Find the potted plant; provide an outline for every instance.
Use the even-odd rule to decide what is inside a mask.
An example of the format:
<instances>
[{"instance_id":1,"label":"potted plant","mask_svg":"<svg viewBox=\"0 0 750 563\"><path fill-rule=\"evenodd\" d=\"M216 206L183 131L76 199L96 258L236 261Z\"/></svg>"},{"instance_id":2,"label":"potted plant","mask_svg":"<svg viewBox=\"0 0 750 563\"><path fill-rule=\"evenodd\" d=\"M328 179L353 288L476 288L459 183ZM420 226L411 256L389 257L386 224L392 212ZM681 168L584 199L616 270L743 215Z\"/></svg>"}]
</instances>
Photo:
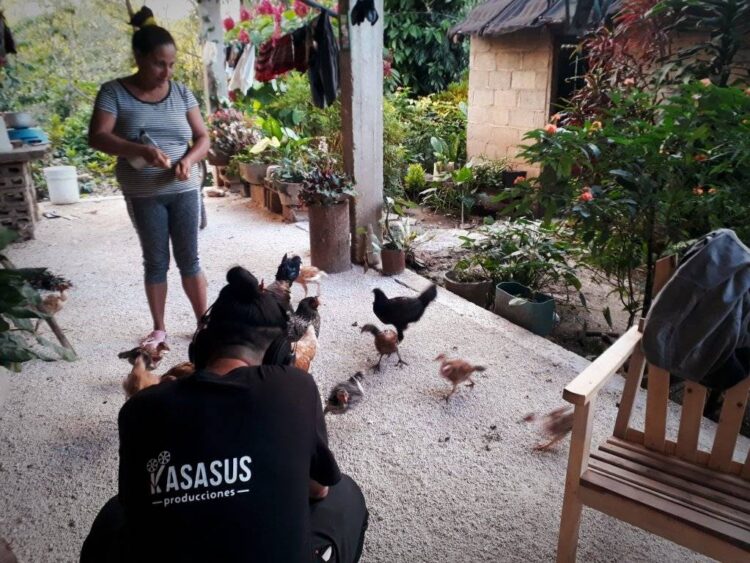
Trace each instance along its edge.
<instances>
[{"instance_id":1,"label":"potted plant","mask_svg":"<svg viewBox=\"0 0 750 563\"><path fill-rule=\"evenodd\" d=\"M459 260L452 269L444 274L444 284L446 289L483 308L487 308L490 302L491 293L493 286L493 282L490 276L482 267L474 254L466 258Z\"/></svg>"},{"instance_id":2,"label":"potted plant","mask_svg":"<svg viewBox=\"0 0 750 563\"><path fill-rule=\"evenodd\" d=\"M216 166L228 166L231 158L246 148L255 144L260 139L258 130L254 128L251 120L242 112L231 109L219 109L210 116L208 120L209 137L211 144L207 157L210 164Z\"/></svg>"},{"instance_id":3,"label":"potted plant","mask_svg":"<svg viewBox=\"0 0 750 563\"><path fill-rule=\"evenodd\" d=\"M277 162L279 158L278 150L281 145L281 141L275 137L263 137L256 143L246 149L234 158L238 162L240 174L243 179L253 185L262 185L267 174L269 166Z\"/></svg>"},{"instance_id":4,"label":"potted plant","mask_svg":"<svg viewBox=\"0 0 750 563\"><path fill-rule=\"evenodd\" d=\"M496 285L494 307L496 313L541 336L549 334L556 324L555 302L549 291L554 287L574 288L579 292L581 285L569 260L574 250L565 239L561 230L545 226L539 221L520 219L516 221L485 226L479 230L480 236L476 238L464 237L464 245L475 253L483 269L489 273Z\"/></svg>"},{"instance_id":5,"label":"potted plant","mask_svg":"<svg viewBox=\"0 0 750 563\"><path fill-rule=\"evenodd\" d=\"M403 205L407 202L397 201L390 197L385 197L385 216L383 222L383 244L380 251L381 257L381 273L388 276L400 274L404 271L406 262L406 255L418 233L412 231L408 220L403 213ZM396 219L391 219L391 213L396 214Z\"/></svg>"},{"instance_id":6,"label":"potted plant","mask_svg":"<svg viewBox=\"0 0 750 563\"><path fill-rule=\"evenodd\" d=\"M351 269L349 209L349 198L354 197L356 192L350 179L338 169L335 161L329 159L305 172L300 198L309 208L309 228L312 265L331 273L342 272Z\"/></svg>"}]
</instances>

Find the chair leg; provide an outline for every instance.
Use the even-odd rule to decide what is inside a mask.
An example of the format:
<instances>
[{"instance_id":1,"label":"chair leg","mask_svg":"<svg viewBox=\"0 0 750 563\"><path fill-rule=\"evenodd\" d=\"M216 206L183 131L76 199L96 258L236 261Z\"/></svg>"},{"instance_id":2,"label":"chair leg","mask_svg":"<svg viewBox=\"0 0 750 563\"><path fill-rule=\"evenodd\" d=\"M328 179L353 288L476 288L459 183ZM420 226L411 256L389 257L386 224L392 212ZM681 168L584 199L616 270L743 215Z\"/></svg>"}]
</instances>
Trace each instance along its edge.
<instances>
[{"instance_id":1,"label":"chair leg","mask_svg":"<svg viewBox=\"0 0 750 563\"><path fill-rule=\"evenodd\" d=\"M582 510L582 504L577 497L577 491L566 488L562 510L557 552L557 563L574 563L576 560L576 555L578 544L580 522Z\"/></svg>"}]
</instances>

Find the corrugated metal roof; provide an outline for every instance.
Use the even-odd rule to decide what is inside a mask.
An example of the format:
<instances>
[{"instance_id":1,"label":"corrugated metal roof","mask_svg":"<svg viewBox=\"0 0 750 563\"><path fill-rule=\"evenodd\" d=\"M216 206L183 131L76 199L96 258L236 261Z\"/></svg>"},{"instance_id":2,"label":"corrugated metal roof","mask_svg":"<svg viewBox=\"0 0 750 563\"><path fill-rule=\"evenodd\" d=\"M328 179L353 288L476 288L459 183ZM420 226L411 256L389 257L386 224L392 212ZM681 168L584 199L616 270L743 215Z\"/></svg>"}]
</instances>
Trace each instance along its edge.
<instances>
[{"instance_id":1,"label":"corrugated metal roof","mask_svg":"<svg viewBox=\"0 0 750 563\"><path fill-rule=\"evenodd\" d=\"M562 0L490 0L472 10L465 20L453 27L449 32L451 36L459 34L464 35L497 36L511 33L519 30L549 25L566 23L566 1ZM569 0L569 12L567 16L572 20L578 0ZM610 14L619 6L620 2L616 1L609 5Z\"/></svg>"}]
</instances>

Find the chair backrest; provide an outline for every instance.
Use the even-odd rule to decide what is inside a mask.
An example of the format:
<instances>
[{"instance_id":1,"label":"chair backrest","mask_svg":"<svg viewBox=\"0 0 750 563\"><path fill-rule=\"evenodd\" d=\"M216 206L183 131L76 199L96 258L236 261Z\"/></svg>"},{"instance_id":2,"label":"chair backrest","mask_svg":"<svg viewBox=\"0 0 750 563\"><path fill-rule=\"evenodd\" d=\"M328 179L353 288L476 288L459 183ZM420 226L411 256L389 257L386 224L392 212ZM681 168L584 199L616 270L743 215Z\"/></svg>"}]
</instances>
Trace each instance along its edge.
<instances>
[{"instance_id":1,"label":"chair backrest","mask_svg":"<svg viewBox=\"0 0 750 563\"><path fill-rule=\"evenodd\" d=\"M676 442L667 438L667 422L670 375L664 370L648 364L643 354L639 340L628 363L625 385L613 433L615 437L644 445L648 449L667 455L676 457L686 462L750 480L750 451L743 462L734 460L735 451L747 404L750 387L750 376L726 391L718 425L710 452L699 449L699 436L704 407L708 393L707 388L694 382L685 382L684 391ZM639 391L644 371L648 372L645 420L643 431L631 427L631 419L636 397ZM664 286L676 269L676 257L668 257L657 262L654 285L654 296ZM642 319L639 328L642 332L644 322Z\"/></svg>"}]
</instances>

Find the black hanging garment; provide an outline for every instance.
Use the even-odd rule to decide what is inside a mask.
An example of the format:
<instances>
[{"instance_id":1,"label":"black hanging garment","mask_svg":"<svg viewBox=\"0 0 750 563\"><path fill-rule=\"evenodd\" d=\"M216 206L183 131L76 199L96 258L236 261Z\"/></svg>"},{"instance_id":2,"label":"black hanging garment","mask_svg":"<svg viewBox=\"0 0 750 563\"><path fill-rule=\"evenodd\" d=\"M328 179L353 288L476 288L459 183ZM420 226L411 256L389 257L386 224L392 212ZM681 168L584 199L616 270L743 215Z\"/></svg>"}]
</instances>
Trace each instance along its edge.
<instances>
[{"instance_id":1,"label":"black hanging garment","mask_svg":"<svg viewBox=\"0 0 750 563\"><path fill-rule=\"evenodd\" d=\"M6 54L17 54L15 43L10 29L8 26L3 13L0 11L0 66L5 65Z\"/></svg>"},{"instance_id":2,"label":"black hanging garment","mask_svg":"<svg viewBox=\"0 0 750 563\"><path fill-rule=\"evenodd\" d=\"M366 19L373 25L378 21L379 17L378 13L374 5L374 0L356 0L356 4L351 12L351 23L354 25L359 25Z\"/></svg>"},{"instance_id":3,"label":"black hanging garment","mask_svg":"<svg viewBox=\"0 0 750 563\"><path fill-rule=\"evenodd\" d=\"M312 100L315 106L324 108L332 104L336 99L339 87L339 48L328 15L324 12L312 22L312 30L313 44L311 48L309 60L309 76L311 87Z\"/></svg>"}]
</instances>

